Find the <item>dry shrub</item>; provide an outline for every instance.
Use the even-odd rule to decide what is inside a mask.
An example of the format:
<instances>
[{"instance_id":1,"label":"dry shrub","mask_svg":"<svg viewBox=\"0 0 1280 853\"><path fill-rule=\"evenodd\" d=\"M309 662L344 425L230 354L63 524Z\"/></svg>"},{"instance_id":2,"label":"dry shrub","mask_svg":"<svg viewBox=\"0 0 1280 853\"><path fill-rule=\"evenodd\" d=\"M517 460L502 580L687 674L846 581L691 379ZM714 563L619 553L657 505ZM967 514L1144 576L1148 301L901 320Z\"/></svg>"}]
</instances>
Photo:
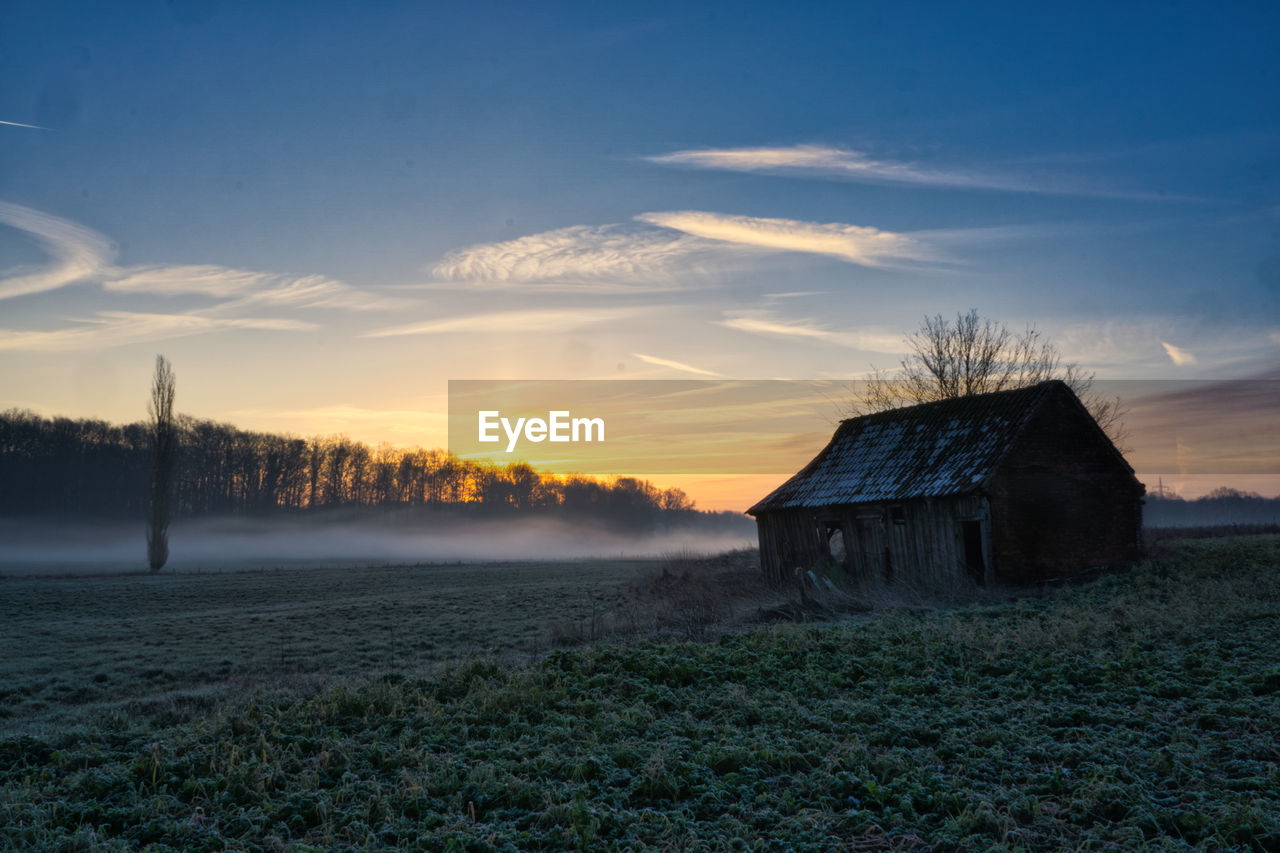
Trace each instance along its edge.
<instances>
[{"instance_id":1,"label":"dry shrub","mask_svg":"<svg viewBox=\"0 0 1280 853\"><path fill-rule=\"evenodd\" d=\"M569 645L613 637L706 636L756 619L763 610L779 607L787 593L768 586L761 574L757 550L745 549L713 555L682 551L665 555L657 567L635 578L620 601L611 602L595 593L587 594L590 601L581 618L560 620L550 626L550 640L557 645Z\"/></svg>"},{"instance_id":2,"label":"dry shrub","mask_svg":"<svg viewBox=\"0 0 1280 853\"><path fill-rule=\"evenodd\" d=\"M978 602L989 603L1008 599L1015 591L1008 588L978 586L967 578L955 578L944 584L906 581L899 576L887 581L881 576L856 577L832 559L823 559L807 570L797 569L791 584L796 602L775 616L799 620L829 618L851 613L894 610L925 611Z\"/></svg>"},{"instance_id":3,"label":"dry shrub","mask_svg":"<svg viewBox=\"0 0 1280 853\"><path fill-rule=\"evenodd\" d=\"M617 602L596 591L590 591L585 594L587 606L583 615L576 619L561 619L554 622L549 626L550 640L554 645L565 646L595 641L606 637L628 632L621 629L620 620L620 609Z\"/></svg>"},{"instance_id":4,"label":"dry shrub","mask_svg":"<svg viewBox=\"0 0 1280 853\"><path fill-rule=\"evenodd\" d=\"M685 552L667 554L658 570L649 576L635 579L629 590L629 599L644 616L650 630L669 631L691 635L704 633L712 626L730 622L742 607L744 600L767 593L754 551L737 551L708 557Z\"/></svg>"}]
</instances>

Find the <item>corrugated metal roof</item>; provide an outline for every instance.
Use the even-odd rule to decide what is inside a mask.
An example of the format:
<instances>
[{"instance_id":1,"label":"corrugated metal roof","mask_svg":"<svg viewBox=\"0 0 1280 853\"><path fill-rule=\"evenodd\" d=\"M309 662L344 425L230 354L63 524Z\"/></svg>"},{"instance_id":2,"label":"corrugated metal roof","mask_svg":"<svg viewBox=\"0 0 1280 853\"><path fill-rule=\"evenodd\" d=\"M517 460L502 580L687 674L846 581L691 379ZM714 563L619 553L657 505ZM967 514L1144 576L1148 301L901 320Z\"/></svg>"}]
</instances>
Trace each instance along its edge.
<instances>
[{"instance_id":1,"label":"corrugated metal roof","mask_svg":"<svg viewBox=\"0 0 1280 853\"><path fill-rule=\"evenodd\" d=\"M764 510L825 506L953 495L977 491L1028 419L1050 395L1064 392L1075 397L1065 383L1052 381L1018 389L944 400L886 411L843 421L826 447L803 469L748 511L752 516Z\"/></svg>"}]
</instances>

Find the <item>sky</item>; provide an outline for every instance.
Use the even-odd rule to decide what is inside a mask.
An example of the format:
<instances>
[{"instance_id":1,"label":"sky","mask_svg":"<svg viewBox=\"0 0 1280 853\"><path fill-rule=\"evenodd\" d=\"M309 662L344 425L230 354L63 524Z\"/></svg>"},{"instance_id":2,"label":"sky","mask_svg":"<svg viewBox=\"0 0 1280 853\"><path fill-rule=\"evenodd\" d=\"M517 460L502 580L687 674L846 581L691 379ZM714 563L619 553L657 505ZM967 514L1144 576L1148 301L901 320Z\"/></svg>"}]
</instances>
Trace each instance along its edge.
<instances>
[{"instance_id":1,"label":"sky","mask_svg":"<svg viewBox=\"0 0 1280 853\"><path fill-rule=\"evenodd\" d=\"M179 411L255 429L425 446L445 444L449 379L850 379L896 365L923 316L976 310L1017 330L1033 323L1079 365L1105 379L1280 378L1280 64L1274 47L1280 8L1270 3L929 4L571 3L76 3L8 1L0 11L0 407L125 422L143 419L155 354L173 362ZM683 480L702 507L745 508L770 486Z\"/></svg>"}]
</instances>

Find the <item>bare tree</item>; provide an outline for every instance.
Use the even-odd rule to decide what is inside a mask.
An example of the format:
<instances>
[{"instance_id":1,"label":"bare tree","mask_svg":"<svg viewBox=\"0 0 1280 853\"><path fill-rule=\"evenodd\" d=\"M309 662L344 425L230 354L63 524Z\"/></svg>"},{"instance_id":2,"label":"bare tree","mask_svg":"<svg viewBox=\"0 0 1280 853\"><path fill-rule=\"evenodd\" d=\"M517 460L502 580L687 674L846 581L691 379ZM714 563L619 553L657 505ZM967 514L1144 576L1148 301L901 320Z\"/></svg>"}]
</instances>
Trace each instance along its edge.
<instances>
[{"instance_id":1,"label":"bare tree","mask_svg":"<svg viewBox=\"0 0 1280 853\"><path fill-rule=\"evenodd\" d=\"M174 410L175 378L171 365L162 355L157 355L149 405L149 427L153 456L147 535L147 554L151 572L159 571L167 561L169 553L168 532L171 511L172 481L177 440Z\"/></svg>"},{"instance_id":2,"label":"bare tree","mask_svg":"<svg viewBox=\"0 0 1280 853\"><path fill-rule=\"evenodd\" d=\"M899 370L889 373L875 369L871 380L853 399L851 409L856 416L908 405L1022 387L1054 378L1066 381L1118 448L1127 437L1123 421L1125 411L1118 397L1107 398L1093 390L1094 374L1085 372L1075 363L1063 364L1060 350L1031 325L1018 334L972 310L952 322L939 315L925 318L920 328L905 338L910 354L900 362Z\"/></svg>"}]
</instances>

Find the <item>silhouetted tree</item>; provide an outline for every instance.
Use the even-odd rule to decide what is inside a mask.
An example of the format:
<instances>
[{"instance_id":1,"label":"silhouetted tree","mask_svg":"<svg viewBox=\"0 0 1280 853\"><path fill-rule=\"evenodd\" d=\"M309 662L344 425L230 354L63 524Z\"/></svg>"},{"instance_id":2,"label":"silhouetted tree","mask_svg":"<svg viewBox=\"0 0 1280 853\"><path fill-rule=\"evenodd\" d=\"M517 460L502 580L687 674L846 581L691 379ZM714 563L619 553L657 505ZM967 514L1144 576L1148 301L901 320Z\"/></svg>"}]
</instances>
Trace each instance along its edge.
<instances>
[{"instance_id":1,"label":"silhouetted tree","mask_svg":"<svg viewBox=\"0 0 1280 853\"><path fill-rule=\"evenodd\" d=\"M660 508L665 511L684 511L693 510L695 506L694 502L688 498L688 494L681 489L672 487L662 492L660 500Z\"/></svg>"},{"instance_id":2,"label":"silhouetted tree","mask_svg":"<svg viewBox=\"0 0 1280 853\"><path fill-rule=\"evenodd\" d=\"M910 354L900 362L898 371L887 373L875 369L872 380L850 405L854 414L862 415L908 405L1022 387L1051 379L1065 380L1116 445L1120 447L1126 435L1123 423L1124 410L1118 398L1104 398L1093 390L1094 373L1086 373L1075 363L1063 364L1060 350L1031 325L1018 334L972 310L956 317L954 324L940 315L925 318L920 328L905 338Z\"/></svg>"},{"instance_id":3,"label":"silhouetted tree","mask_svg":"<svg viewBox=\"0 0 1280 853\"><path fill-rule=\"evenodd\" d=\"M151 572L159 571L166 562L169 554L168 535L173 487L173 475L177 438L174 415L175 377L170 363L161 355L157 355L149 405L151 442L153 457L147 536L147 554Z\"/></svg>"}]
</instances>

